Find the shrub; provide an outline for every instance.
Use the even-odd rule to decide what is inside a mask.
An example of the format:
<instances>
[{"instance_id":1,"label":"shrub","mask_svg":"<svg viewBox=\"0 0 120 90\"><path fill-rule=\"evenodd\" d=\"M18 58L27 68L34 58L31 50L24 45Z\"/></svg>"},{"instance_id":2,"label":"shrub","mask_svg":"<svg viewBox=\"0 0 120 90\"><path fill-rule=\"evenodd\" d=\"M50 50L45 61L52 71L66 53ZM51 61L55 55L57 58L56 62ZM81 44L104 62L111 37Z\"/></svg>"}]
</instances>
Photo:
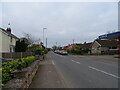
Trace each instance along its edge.
<instances>
[{"instance_id":1,"label":"shrub","mask_svg":"<svg viewBox=\"0 0 120 90\"><path fill-rule=\"evenodd\" d=\"M33 62L35 61L35 57L33 56L28 56L30 57L23 58L22 57L21 62L18 62L19 59L16 59L12 61L8 62L6 62L2 63L2 84L6 84L7 82L13 78L13 74L11 72L18 69L20 64L21 63L21 68L20 66L21 69L27 67Z\"/></svg>"},{"instance_id":2,"label":"shrub","mask_svg":"<svg viewBox=\"0 0 120 90\"><path fill-rule=\"evenodd\" d=\"M42 55L42 51L44 51L40 48L36 48L34 52L36 56L37 55Z\"/></svg>"},{"instance_id":3,"label":"shrub","mask_svg":"<svg viewBox=\"0 0 120 90\"><path fill-rule=\"evenodd\" d=\"M47 54L48 52L48 50L46 48L44 51L44 54Z\"/></svg>"}]
</instances>

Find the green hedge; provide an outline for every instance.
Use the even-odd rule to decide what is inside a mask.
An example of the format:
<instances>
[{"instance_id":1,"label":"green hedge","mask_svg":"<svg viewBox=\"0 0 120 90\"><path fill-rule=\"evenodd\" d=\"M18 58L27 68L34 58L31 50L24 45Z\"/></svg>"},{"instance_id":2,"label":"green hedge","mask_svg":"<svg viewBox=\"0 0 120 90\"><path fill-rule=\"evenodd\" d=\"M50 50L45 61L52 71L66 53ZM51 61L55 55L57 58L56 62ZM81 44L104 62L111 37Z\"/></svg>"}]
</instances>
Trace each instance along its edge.
<instances>
[{"instance_id":1,"label":"green hedge","mask_svg":"<svg viewBox=\"0 0 120 90\"><path fill-rule=\"evenodd\" d=\"M2 85L7 83L7 82L13 78L13 74L11 72L18 69L20 64L21 63L21 69L24 68L28 67L31 63L35 61L35 57L33 56L28 56L30 57L22 58L20 63L19 61L18 63L18 60L20 59L15 59L15 60L8 62L6 62L2 63Z\"/></svg>"}]
</instances>

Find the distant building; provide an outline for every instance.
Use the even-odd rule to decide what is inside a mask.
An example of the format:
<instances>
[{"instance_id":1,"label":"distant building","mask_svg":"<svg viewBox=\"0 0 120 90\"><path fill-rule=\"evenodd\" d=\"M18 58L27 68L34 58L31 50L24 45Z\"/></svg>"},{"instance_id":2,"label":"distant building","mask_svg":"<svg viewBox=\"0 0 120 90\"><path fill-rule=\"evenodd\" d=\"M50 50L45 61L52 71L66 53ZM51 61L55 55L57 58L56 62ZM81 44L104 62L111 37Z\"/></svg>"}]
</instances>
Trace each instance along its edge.
<instances>
[{"instance_id":1,"label":"distant building","mask_svg":"<svg viewBox=\"0 0 120 90\"><path fill-rule=\"evenodd\" d=\"M84 42L86 43L84 43L80 45L81 50L91 50L91 48L92 42L88 43Z\"/></svg>"},{"instance_id":2,"label":"distant building","mask_svg":"<svg viewBox=\"0 0 120 90\"><path fill-rule=\"evenodd\" d=\"M117 39L118 41L118 45L119 51L118 52L120 57L120 30L119 30L116 32L109 33L107 34L101 35L97 38L102 39Z\"/></svg>"},{"instance_id":3,"label":"distant building","mask_svg":"<svg viewBox=\"0 0 120 90\"><path fill-rule=\"evenodd\" d=\"M65 45L63 49L68 50L73 50L75 45L76 46L79 45L77 46L81 45L78 43L74 43L76 44L70 44L66 46Z\"/></svg>"},{"instance_id":4,"label":"distant building","mask_svg":"<svg viewBox=\"0 0 120 90\"><path fill-rule=\"evenodd\" d=\"M95 40L92 44L92 53L103 54L118 54L119 46L118 48L119 44L118 46L118 40L102 39L99 39Z\"/></svg>"},{"instance_id":5,"label":"distant building","mask_svg":"<svg viewBox=\"0 0 120 90\"><path fill-rule=\"evenodd\" d=\"M0 28L0 42L1 46L0 49L0 53L10 52L14 52L15 50L15 46L16 42L19 38L12 34L11 32L11 28L7 28L6 30L2 28Z\"/></svg>"}]
</instances>

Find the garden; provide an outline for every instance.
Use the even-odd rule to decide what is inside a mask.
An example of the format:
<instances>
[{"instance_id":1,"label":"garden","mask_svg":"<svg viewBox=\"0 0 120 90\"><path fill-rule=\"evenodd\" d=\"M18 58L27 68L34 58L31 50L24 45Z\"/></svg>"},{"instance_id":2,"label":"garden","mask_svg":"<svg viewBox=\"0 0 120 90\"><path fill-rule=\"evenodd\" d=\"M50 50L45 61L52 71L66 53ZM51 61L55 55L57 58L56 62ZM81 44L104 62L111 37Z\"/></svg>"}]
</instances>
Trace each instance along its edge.
<instances>
[{"instance_id":1,"label":"garden","mask_svg":"<svg viewBox=\"0 0 120 90\"><path fill-rule=\"evenodd\" d=\"M32 64L35 60L35 57L33 56L29 56L29 57L18 59L13 60L9 62L6 62L2 63L2 68L0 68L1 73L0 74L3 74L0 76L2 76L0 80L3 80L1 81L0 82L1 82L1 86L4 86L9 80L13 79L13 75L14 77L13 73L10 72L17 70L20 70L27 67Z\"/></svg>"}]
</instances>

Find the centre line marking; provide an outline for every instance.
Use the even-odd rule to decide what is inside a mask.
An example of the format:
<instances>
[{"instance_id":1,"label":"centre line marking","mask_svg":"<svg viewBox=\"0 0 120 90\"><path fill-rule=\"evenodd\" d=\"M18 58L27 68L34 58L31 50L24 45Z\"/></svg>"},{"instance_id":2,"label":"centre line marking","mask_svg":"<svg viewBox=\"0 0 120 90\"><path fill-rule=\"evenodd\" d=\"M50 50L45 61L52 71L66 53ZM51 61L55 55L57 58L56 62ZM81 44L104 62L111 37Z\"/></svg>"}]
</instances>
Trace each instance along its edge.
<instances>
[{"instance_id":1,"label":"centre line marking","mask_svg":"<svg viewBox=\"0 0 120 90\"><path fill-rule=\"evenodd\" d=\"M70 60L78 64L80 64L82 63L72 60Z\"/></svg>"},{"instance_id":2,"label":"centre line marking","mask_svg":"<svg viewBox=\"0 0 120 90\"><path fill-rule=\"evenodd\" d=\"M116 78L120 78L120 77L117 76L110 73L106 72L102 70L100 70L96 68L89 66L88 67L90 68L103 73L111 76Z\"/></svg>"}]
</instances>

